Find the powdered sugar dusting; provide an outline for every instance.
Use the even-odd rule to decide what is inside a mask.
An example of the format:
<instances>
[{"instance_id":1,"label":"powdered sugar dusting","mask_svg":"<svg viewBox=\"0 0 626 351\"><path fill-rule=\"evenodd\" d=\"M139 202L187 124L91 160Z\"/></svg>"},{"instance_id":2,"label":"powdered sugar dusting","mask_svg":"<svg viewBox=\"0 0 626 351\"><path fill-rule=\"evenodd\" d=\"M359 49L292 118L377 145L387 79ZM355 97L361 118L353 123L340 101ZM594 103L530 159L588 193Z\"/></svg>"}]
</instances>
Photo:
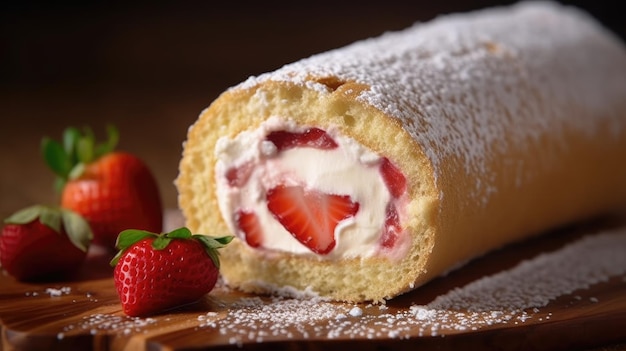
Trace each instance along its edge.
<instances>
[{"instance_id":1,"label":"powdered sugar dusting","mask_svg":"<svg viewBox=\"0 0 626 351\"><path fill-rule=\"evenodd\" d=\"M71 291L71 287L65 286L64 287L58 288L48 288L46 289L46 293L50 295L52 297L58 297L60 296L69 294Z\"/></svg>"},{"instance_id":2,"label":"powdered sugar dusting","mask_svg":"<svg viewBox=\"0 0 626 351\"><path fill-rule=\"evenodd\" d=\"M153 318L145 318L121 316L103 313L96 313L84 317L80 323L66 325L57 335L57 339L61 340L68 334L84 331L88 331L92 336L100 333L118 333L126 335L133 333L146 332L148 326L154 326L157 322L157 320Z\"/></svg>"},{"instance_id":3,"label":"powdered sugar dusting","mask_svg":"<svg viewBox=\"0 0 626 351\"><path fill-rule=\"evenodd\" d=\"M593 135L598 125L611 125L616 134L624 133L624 122L606 101L623 101L626 97L626 53L621 43L595 23L589 16L575 9L548 2L524 2L508 8L493 8L462 15L450 15L400 31L365 40L287 65L276 71L250 78L235 88L252 88L266 80L291 82L330 94L330 88L314 81L311 77L336 77L344 81L354 81L371 87L360 94L359 99L400 120L412 137L421 145L434 167L436 177L440 175L440 165L445 161L455 160L455 155L464 155L458 168L478 179L472 193L487 197L496 190L493 184L495 175L490 174L489 163L514 145L537 145L542 137L551 134L557 135L566 126L583 135ZM519 186L531 174L522 174L514 183ZM591 69L595 67L609 67L603 70Z\"/></svg>"},{"instance_id":4,"label":"powdered sugar dusting","mask_svg":"<svg viewBox=\"0 0 626 351\"><path fill-rule=\"evenodd\" d=\"M504 308L513 309L525 309L533 307L544 307L552 300L562 295L570 294L579 289L586 289L595 284L607 281L611 277L626 273L626 231L614 233L606 233L591 237L585 238L554 253L547 253L522 263L511 270L478 280L460 289L454 290L430 303L428 307L438 309L467 309L471 311L491 311Z\"/></svg>"},{"instance_id":5,"label":"powdered sugar dusting","mask_svg":"<svg viewBox=\"0 0 626 351\"><path fill-rule=\"evenodd\" d=\"M375 305L348 305L315 299L295 299L277 296L265 299L260 297L242 298L229 305L223 313L209 312L198 317L201 328L216 330L232 344L242 344L287 339L405 339L417 336L436 336L459 332L467 332L498 325L517 325L532 321L536 323L551 319L553 315L549 310L549 303L559 297L570 296L573 303L585 303L582 298L574 293L626 273L626 229L608 231L585 237L552 252L545 253L520 263L515 267L475 281L440 296L426 305L413 305L408 308L401 309ZM588 303L598 302L598 298L590 297Z\"/></svg>"}]
</instances>

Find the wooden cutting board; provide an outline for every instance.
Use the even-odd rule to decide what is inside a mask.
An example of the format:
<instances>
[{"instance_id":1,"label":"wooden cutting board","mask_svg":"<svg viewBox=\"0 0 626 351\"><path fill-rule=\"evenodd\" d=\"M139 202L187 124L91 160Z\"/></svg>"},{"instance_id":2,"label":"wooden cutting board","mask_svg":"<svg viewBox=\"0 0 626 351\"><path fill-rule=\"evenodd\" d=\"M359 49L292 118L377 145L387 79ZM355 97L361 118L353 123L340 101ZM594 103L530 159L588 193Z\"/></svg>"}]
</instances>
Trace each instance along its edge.
<instances>
[{"instance_id":1,"label":"wooden cutting board","mask_svg":"<svg viewBox=\"0 0 626 351\"><path fill-rule=\"evenodd\" d=\"M549 350L598 347L626 342L626 274L614 275L608 280L560 296L544 306L522 311L493 310L485 311L460 310L436 311L420 308L437 297L484 277L511 269L519 263L540 253L554 251L566 244L595 234L598 230L624 225L613 221L594 221L554 232L496 251L473 262L412 292L390 301L385 305L331 303L317 300L300 300L243 294L219 285L201 301L149 318L131 318L124 315L115 292L107 255L94 250L78 276L64 282L20 283L5 274L0 275L0 317L2 336L1 350L149 350L236 349L242 347L254 349L325 350L356 348L363 350L398 349L491 349ZM181 222L175 212L168 214L168 227L176 226ZM614 248L624 252L624 246Z\"/></svg>"}]
</instances>

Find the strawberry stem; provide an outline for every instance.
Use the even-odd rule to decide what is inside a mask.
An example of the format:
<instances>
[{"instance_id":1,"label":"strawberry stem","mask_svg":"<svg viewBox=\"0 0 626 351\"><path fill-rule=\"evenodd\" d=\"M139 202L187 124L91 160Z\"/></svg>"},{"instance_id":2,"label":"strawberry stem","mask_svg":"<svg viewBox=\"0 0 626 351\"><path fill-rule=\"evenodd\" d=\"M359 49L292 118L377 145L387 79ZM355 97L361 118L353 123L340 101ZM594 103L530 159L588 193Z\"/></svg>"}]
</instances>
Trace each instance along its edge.
<instances>
[{"instance_id":1,"label":"strawberry stem","mask_svg":"<svg viewBox=\"0 0 626 351\"><path fill-rule=\"evenodd\" d=\"M38 219L42 224L61 234L64 230L69 239L75 246L83 251L87 251L93 237L91 228L87 221L80 215L70 210L66 209L49 207L41 205L34 205L15 212L3 221L7 224L26 224Z\"/></svg>"},{"instance_id":2,"label":"strawberry stem","mask_svg":"<svg viewBox=\"0 0 626 351\"><path fill-rule=\"evenodd\" d=\"M208 256L211 258L215 266L219 269L220 266L218 249L227 245L235 237L231 236L213 237L200 234L192 234L190 230L186 227L182 227L166 233L158 234L142 230L132 229L128 229L120 232L117 239L116 246L120 251L114 256L109 265L116 266L124 252L136 243L147 238L153 238L152 247L156 250L161 250L166 248L172 240L196 240L204 246Z\"/></svg>"},{"instance_id":3,"label":"strawberry stem","mask_svg":"<svg viewBox=\"0 0 626 351\"><path fill-rule=\"evenodd\" d=\"M93 234L90 226L86 219L85 219L77 213L67 209L61 209L61 219L65 230L71 242L77 247L83 251L87 251L93 237Z\"/></svg>"},{"instance_id":4,"label":"strawberry stem","mask_svg":"<svg viewBox=\"0 0 626 351\"><path fill-rule=\"evenodd\" d=\"M208 236L204 235L197 234L192 237L201 242L205 247L206 252L213 261L216 268L220 269L219 253L217 249L224 247L231 242L234 237L233 236L213 237Z\"/></svg>"},{"instance_id":5,"label":"strawberry stem","mask_svg":"<svg viewBox=\"0 0 626 351\"><path fill-rule=\"evenodd\" d=\"M94 138L92 134L89 134L82 137L77 140L76 149L76 155L79 163L84 163L82 164L90 163L94 158Z\"/></svg>"},{"instance_id":6,"label":"strawberry stem","mask_svg":"<svg viewBox=\"0 0 626 351\"><path fill-rule=\"evenodd\" d=\"M192 237L192 233L189 229L185 227L181 227L172 231L167 234L168 237L173 238L188 239Z\"/></svg>"},{"instance_id":7,"label":"strawberry stem","mask_svg":"<svg viewBox=\"0 0 626 351\"><path fill-rule=\"evenodd\" d=\"M166 248L172 240L172 238L170 238L164 235L160 235L156 237L152 243L152 247L156 250L162 250Z\"/></svg>"},{"instance_id":8,"label":"strawberry stem","mask_svg":"<svg viewBox=\"0 0 626 351\"><path fill-rule=\"evenodd\" d=\"M74 151L76 145L81 136L80 131L76 128L72 127L68 127L63 134L63 144L65 152L68 156L68 158L72 164L76 164L78 161Z\"/></svg>"},{"instance_id":9,"label":"strawberry stem","mask_svg":"<svg viewBox=\"0 0 626 351\"><path fill-rule=\"evenodd\" d=\"M6 224L25 224L29 223L38 218L41 211L42 205L35 205L20 210L14 213L10 216L5 219L4 222Z\"/></svg>"},{"instance_id":10,"label":"strawberry stem","mask_svg":"<svg viewBox=\"0 0 626 351\"><path fill-rule=\"evenodd\" d=\"M61 216L59 210L54 210L44 206L40 206L39 221L43 224L54 230L57 233L61 232Z\"/></svg>"},{"instance_id":11,"label":"strawberry stem","mask_svg":"<svg viewBox=\"0 0 626 351\"><path fill-rule=\"evenodd\" d=\"M68 174L71 170L74 164L71 157L61 145L61 144L54 140L48 138L44 138L42 142L42 151L43 157L46 162L55 174L62 177Z\"/></svg>"},{"instance_id":12,"label":"strawberry stem","mask_svg":"<svg viewBox=\"0 0 626 351\"><path fill-rule=\"evenodd\" d=\"M101 143L97 143L93 131L88 127L83 128L82 132L78 129L74 127L69 127L64 130L62 138L63 144L46 137L42 139L42 154L46 163L56 175L55 186L56 190L60 192L67 181L79 177L82 173L85 165L94 161L115 149L119 140L119 132L112 124L106 127L107 135L107 140Z\"/></svg>"}]
</instances>

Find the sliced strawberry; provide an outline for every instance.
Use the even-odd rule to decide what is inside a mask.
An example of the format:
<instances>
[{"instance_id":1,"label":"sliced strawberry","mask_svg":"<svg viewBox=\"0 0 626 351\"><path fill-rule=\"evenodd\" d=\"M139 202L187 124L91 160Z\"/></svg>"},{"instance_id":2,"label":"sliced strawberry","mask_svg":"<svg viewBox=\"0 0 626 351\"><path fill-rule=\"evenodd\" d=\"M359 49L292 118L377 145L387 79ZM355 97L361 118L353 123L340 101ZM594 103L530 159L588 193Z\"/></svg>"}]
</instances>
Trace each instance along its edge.
<instances>
[{"instance_id":1,"label":"sliced strawberry","mask_svg":"<svg viewBox=\"0 0 626 351\"><path fill-rule=\"evenodd\" d=\"M380 241L380 245L384 248L389 249L393 247L397 241L401 230L399 218L396 206L389 202L386 209L386 215L385 224L382 235Z\"/></svg>"},{"instance_id":2,"label":"sliced strawberry","mask_svg":"<svg viewBox=\"0 0 626 351\"><path fill-rule=\"evenodd\" d=\"M253 212L249 211L239 210L236 214L235 219L240 230L244 233L245 239L248 245L255 248L261 246L263 241L263 234L261 226L257 215Z\"/></svg>"},{"instance_id":3,"label":"sliced strawberry","mask_svg":"<svg viewBox=\"0 0 626 351\"><path fill-rule=\"evenodd\" d=\"M228 184L232 187L242 187L248 180L252 172L253 168L253 163L248 162L238 166L229 168L226 173L226 177Z\"/></svg>"},{"instance_id":4,"label":"sliced strawberry","mask_svg":"<svg viewBox=\"0 0 626 351\"><path fill-rule=\"evenodd\" d=\"M279 222L299 241L317 254L325 255L332 251L336 244L334 233L335 228L340 221L356 215L359 208L359 203L353 202L349 196L343 195L326 194L319 191L305 189L299 186L284 186L280 185L268 191L267 196L268 209Z\"/></svg>"},{"instance_id":5,"label":"sliced strawberry","mask_svg":"<svg viewBox=\"0 0 626 351\"><path fill-rule=\"evenodd\" d=\"M380 169L381 174L384 181L391 194L394 198L398 198L406 191L407 185L406 178L402 173L388 158L384 157L381 164Z\"/></svg>"},{"instance_id":6,"label":"sliced strawberry","mask_svg":"<svg viewBox=\"0 0 626 351\"><path fill-rule=\"evenodd\" d=\"M297 133L285 131L275 131L268 134L266 140L270 141L276 146L278 151L282 151L288 149L298 147L307 147L327 150L336 148L338 145L326 132L318 128L310 128L301 133Z\"/></svg>"}]
</instances>

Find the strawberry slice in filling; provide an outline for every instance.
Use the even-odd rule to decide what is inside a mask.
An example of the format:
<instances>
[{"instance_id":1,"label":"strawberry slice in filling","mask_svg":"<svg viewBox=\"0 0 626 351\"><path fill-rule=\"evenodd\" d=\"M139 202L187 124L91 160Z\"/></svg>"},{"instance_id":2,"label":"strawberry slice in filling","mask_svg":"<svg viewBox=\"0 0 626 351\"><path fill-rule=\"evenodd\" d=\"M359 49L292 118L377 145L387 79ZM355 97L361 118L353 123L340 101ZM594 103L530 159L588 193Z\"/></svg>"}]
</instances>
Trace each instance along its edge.
<instances>
[{"instance_id":1,"label":"strawberry slice in filling","mask_svg":"<svg viewBox=\"0 0 626 351\"><path fill-rule=\"evenodd\" d=\"M267 191L268 208L272 214L297 240L317 254L326 255L336 246L335 229L340 221L354 216L359 208L359 204L352 201L349 196L343 196L331 194L326 194L313 190L307 190L299 186L286 186L280 185Z\"/></svg>"},{"instance_id":2,"label":"strawberry slice in filling","mask_svg":"<svg viewBox=\"0 0 626 351\"><path fill-rule=\"evenodd\" d=\"M402 228L407 198L407 182L405 176L388 158L379 156L353 140L342 135L333 129L303 128L284 120L273 117L264 122L258 129L241 133L233 139L223 137L218 141L215 152L217 157L216 174L218 202L223 216L233 233L237 233L250 247L332 259L384 255L392 256L405 251L408 244Z\"/></svg>"},{"instance_id":3,"label":"strawberry slice in filling","mask_svg":"<svg viewBox=\"0 0 626 351\"><path fill-rule=\"evenodd\" d=\"M235 215L235 219L238 227L243 233L244 238L247 244L252 247L260 247L262 243L263 238L262 229L257 215L253 211L238 210Z\"/></svg>"},{"instance_id":4,"label":"strawberry slice in filling","mask_svg":"<svg viewBox=\"0 0 626 351\"><path fill-rule=\"evenodd\" d=\"M281 130L270 132L266 137L266 139L275 145L278 151L283 151L290 148L299 147L310 147L320 149L333 149L338 147L337 143L324 131L318 128L309 128L301 132L292 132Z\"/></svg>"}]
</instances>

